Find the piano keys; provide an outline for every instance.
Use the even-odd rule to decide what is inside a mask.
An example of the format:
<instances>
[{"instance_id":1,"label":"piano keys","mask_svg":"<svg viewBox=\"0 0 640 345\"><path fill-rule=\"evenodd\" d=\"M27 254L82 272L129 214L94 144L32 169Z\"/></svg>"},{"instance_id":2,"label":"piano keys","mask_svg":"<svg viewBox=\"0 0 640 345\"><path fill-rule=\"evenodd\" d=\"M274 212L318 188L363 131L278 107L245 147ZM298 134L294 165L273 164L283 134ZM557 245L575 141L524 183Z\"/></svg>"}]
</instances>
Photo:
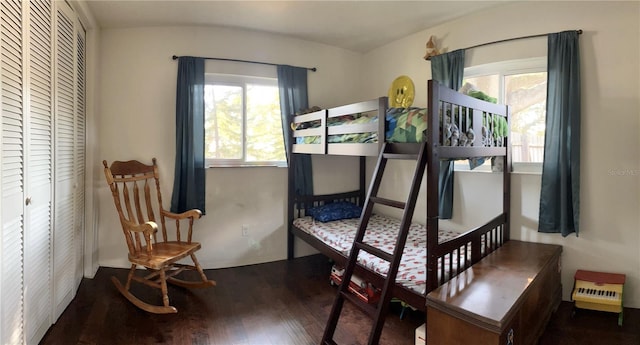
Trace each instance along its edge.
<instances>
[{"instance_id":1,"label":"piano keys","mask_svg":"<svg viewBox=\"0 0 640 345\"><path fill-rule=\"evenodd\" d=\"M586 309L618 313L619 315L618 323L621 327L623 319L623 306L622 301L623 289L626 277L624 274L620 274L577 270L575 277L574 287L572 295L576 308Z\"/></svg>"}]
</instances>

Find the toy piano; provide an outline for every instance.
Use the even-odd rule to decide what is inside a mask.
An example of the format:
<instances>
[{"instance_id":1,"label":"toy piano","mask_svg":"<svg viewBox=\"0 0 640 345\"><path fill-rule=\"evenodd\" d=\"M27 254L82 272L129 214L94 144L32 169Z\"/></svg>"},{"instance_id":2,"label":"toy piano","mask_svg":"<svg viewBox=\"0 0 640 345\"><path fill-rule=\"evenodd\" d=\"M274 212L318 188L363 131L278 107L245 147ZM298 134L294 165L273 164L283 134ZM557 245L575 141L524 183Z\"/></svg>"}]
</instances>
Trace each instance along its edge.
<instances>
[{"instance_id":1,"label":"toy piano","mask_svg":"<svg viewBox=\"0 0 640 345\"><path fill-rule=\"evenodd\" d=\"M572 295L576 308L586 309L610 312L619 313L618 325L622 327L623 319L623 309L622 298L623 288L626 277L624 274L607 273L581 270L577 270L574 277L575 278L574 289Z\"/></svg>"}]
</instances>

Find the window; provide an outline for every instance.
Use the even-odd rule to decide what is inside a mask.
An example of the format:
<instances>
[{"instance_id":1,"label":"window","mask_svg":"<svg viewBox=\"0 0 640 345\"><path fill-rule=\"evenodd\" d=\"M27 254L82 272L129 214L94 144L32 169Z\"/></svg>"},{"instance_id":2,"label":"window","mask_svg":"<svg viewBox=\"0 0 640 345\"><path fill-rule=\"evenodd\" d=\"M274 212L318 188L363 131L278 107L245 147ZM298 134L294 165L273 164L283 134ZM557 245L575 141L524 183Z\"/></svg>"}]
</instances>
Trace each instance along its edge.
<instances>
[{"instance_id":1,"label":"window","mask_svg":"<svg viewBox=\"0 0 640 345\"><path fill-rule=\"evenodd\" d=\"M510 108L511 119L510 137L512 149L512 158L514 165L514 171L527 172L540 172L543 159L546 107L547 74L546 57L501 62L466 68L464 81L473 84L477 89L497 98L499 103L507 103Z\"/></svg>"},{"instance_id":2,"label":"window","mask_svg":"<svg viewBox=\"0 0 640 345\"><path fill-rule=\"evenodd\" d=\"M215 74L207 74L205 89L205 157L207 166L213 167L234 166L286 166L286 160L281 118L277 79L270 78Z\"/></svg>"}]
</instances>

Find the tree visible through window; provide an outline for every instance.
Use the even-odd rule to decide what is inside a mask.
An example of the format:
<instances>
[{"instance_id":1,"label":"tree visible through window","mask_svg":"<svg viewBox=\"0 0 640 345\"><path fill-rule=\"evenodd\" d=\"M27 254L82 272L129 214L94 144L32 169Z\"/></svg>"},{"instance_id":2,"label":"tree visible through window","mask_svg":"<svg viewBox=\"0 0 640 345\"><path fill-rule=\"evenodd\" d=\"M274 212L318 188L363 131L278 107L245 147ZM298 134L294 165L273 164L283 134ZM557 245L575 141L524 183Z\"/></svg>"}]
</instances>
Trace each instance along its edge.
<instances>
[{"instance_id":1,"label":"tree visible through window","mask_svg":"<svg viewBox=\"0 0 640 345\"><path fill-rule=\"evenodd\" d=\"M511 115L511 133L512 157L515 162L543 162L544 152L544 137L545 131L547 72L539 72L537 73L528 73L511 75L505 76L504 80L505 84L505 101L510 107Z\"/></svg>"},{"instance_id":2,"label":"tree visible through window","mask_svg":"<svg viewBox=\"0 0 640 345\"><path fill-rule=\"evenodd\" d=\"M465 77L464 81L473 84L478 89L498 99L499 103L505 103L509 105L511 114L510 135L513 162L524 164L533 163L535 167L540 167L543 161L546 108L547 83L546 58L538 58L504 62L472 67L465 69Z\"/></svg>"},{"instance_id":3,"label":"tree visible through window","mask_svg":"<svg viewBox=\"0 0 640 345\"><path fill-rule=\"evenodd\" d=\"M277 80L270 78L260 78L237 76L208 75L205 91L205 157L209 166L280 165L284 164L285 156Z\"/></svg>"}]
</instances>

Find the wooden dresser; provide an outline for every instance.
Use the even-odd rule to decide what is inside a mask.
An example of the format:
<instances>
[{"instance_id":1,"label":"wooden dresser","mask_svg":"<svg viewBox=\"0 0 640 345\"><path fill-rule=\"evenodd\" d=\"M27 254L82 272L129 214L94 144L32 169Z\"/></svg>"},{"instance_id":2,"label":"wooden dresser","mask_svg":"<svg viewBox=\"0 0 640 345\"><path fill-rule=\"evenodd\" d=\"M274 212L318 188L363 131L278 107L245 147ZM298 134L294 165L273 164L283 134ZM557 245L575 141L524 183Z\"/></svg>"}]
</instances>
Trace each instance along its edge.
<instances>
[{"instance_id":1,"label":"wooden dresser","mask_svg":"<svg viewBox=\"0 0 640 345\"><path fill-rule=\"evenodd\" d=\"M426 339L428 345L470 344L515 345L535 344L544 330L552 312L557 308L561 300L560 258L562 246L516 241L512 240L448 282L427 295L427 326Z\"/></svg>"}]
</instances>

